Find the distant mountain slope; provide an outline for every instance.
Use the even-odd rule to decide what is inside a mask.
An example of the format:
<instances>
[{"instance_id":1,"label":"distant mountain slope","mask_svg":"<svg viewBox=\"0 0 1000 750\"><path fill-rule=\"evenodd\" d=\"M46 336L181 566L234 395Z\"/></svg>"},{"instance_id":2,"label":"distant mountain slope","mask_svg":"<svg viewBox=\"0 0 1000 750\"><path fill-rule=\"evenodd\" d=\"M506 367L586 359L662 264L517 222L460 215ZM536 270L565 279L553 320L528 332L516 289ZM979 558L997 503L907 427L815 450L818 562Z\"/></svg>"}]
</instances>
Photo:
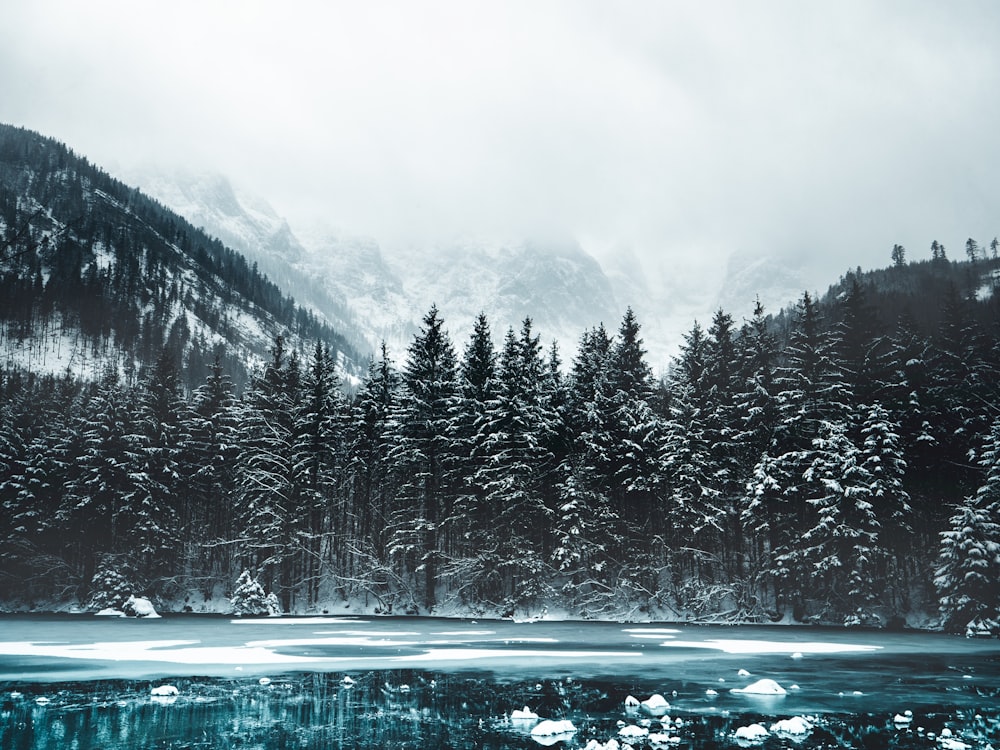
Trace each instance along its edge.
<instances>
[{"instance_id":1,"label":"distant mountain slope","mask_svg":"<svg viewBox=\"0 0 1000 750\"><path fill-rule=\"evenodd\" d=\"M366 352L372 348L342 296L332 296L322 283L322 275L310 273L306 250L287 222L264 199L241 190L220 174L174 168L169 170L149 165L125 173L126 181L139 187L144 192L244 256L272 281L347 338L353 347Z\"/></svg>"},{"instance_id":2,"label":"distant mountain slope","mask_svg":"<svg viewBox=\"0 0 1000 750\"><path fill-rule=\"evenodd\" d=\"M237 189L224 176L147 168L131 176L146 192L255 261L260 268L324 318L362 333L370 347L384 340L401 356L431 304L437 305L454 339L462 344L479 312L486 312L498 341L507 327L519 328L525 316L531 317L544 340L558 339L565 353L573 351L583 331L601 322L615 327L624 311L600 265L574 242L491 241L463 237L446 243L384 246L373 239L322 228L292 229L264 199Z\"/></svg>"},{"instance_id":3,"label":"distant mountain slope","mask_svg":"<svg viewBox=\"0 0 1000 750\"><path fill-rule=\"evenodd\" d=\"M88 378L96 377L111 363L128 373L151 363L165 350L176 358L193 384L199 382L213 358L219 355L238 383L265 356L276 336L284 336L292 347L319 339L330 344L348 371L357 372L361 355L348 339L296 303L241 255L147 196L108 175L62 144L25 129L0 124L0 355L4 364L34 371L57 372L69 370Z\"/></svg>"},{"instance_id":4,"label":"distant mountain slope","mask_svg":"<svg viewBox=\"0 0 1000 750\"><path fill-rule=\"evenodd\" d=\"M557 241L502 240L467 237L425 244L381 244L378 240L322 227L292 227L264 199L237 188L221 175L149 168L128 175L143 190L257 263L258 267L316 313L342 330L356 333L355 346L365 349L385 340L395 354L401 356L431 304L437 305L455 341L463 343L478 312L485 311L498 341L507 327L517 327L529 315L544 341L558 340L565 360L574 354L582 332L600 323L614 330L628 305L638 314L651 365L663 373L694 318L706 322L719 306L731 312L738 321L751 314L758 294L768 311L777 311L810 287L804 271L778 259L734 255L714 271L680 269L665 261L652 269L627 250L596 259L572 239Z\"/></svg>"}]
</instances>

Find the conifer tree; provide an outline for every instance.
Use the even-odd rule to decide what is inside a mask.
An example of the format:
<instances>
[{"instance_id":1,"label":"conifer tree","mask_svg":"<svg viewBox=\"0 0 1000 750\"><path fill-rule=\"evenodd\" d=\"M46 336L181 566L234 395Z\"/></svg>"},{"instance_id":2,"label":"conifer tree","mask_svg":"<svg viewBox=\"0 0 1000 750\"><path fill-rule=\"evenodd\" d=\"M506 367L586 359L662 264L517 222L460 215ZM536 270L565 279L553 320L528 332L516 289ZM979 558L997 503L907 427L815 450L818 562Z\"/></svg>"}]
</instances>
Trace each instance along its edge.
<instances>
[{"instance_id":1,"label":"conifer tree","mask_svg":"<svg viewBox=\"0 0 1000 750\"><path fill-rule=\"evenodd\" d=\"M165 347L141 384L133 429L128 437L141 458L133 476L139 480L132 502L133 544L142 557L135 561L141 573L165 559L171 559L180 546L180 498L192 472L183 464L183 446L188 440L185 430L187 423L187 405L182 396L178 371L170 353Z\"/></svg>"},{"instance_id":2,"label":"conifer tree","mask_svg":"<svg viewBox=\"0 0 1000 750\"><path fill-rule=\"evenodd\" d=\"M195 573L208 578L231 575L231 546L227 542L235 536L235 508L231 491L234 484L238 453L239 426L237 420L237 405L232 382L224 371L221 359L217 354L210 368L208 378L194 392L188 418L186 453L186 462L192 469L187 491L182 493L183 505L181 524L186 551L184 556Z\"/></svg>"},{"instance_id":3,"label":"conifer tree","mask_svg":"<svg viewBox=\"0 0 1000 750\"><path fill-rule=\"evenodd\" d=\"M293 451L295 438L293 418L297 396L292 389L297 377L291 367L292 360L286 359L284 340L277 337L265 370L254 379L243 401L240 418L242 437L235 481L234 501L239 511L240 555L244 566L256 569L272 591L280 592L286 609L291 600L293 584L292 577L294 512L297 504Z\"/></svg>"},{"instance_id":4,"label":"conifer tree","mask_svg":"<svg viewBox=\"0 0 1000 750\"><path fill-rule=\"evenodd\" d=\"M392 365L385 342L381 343L378 359L369 361L368 372L351 412L352 424L350 429L351 443L348 468L350 505L357 517L354 566L345 572L358 582L364 593L379 597L381 611L391 611L394 591L390 590L390 561L388 551L390 547L392 526L392 501L395 490L390 453L396 428L394 421L398 412L399 378Z\"/></svg>"},{"instance_id":5,"label":"conifer tree","mask_svg":"<svg viewBox=\"0 0 1000 750\"><path fill-rule=\"evenodd\" d=\"M968 634L993 633L1000 631L1000 517L1000 423L994 423L980 463L985 472L985 479L975 494L966 497L956 508L950 519L948 528L941 533L941 543L935 582L940 598L942 621L947 630L964 631Z\"/></svg>"},{"instance_id":6,"label":"conifer tree","mask_svg":"<svg viewBox=\"0 0 1000 750\"><path fill-rule=\"evenodd\" d=\"M98 558L106 553L136 554L130 545L135 539L132 533L137 515L133 501L140 491L141 446L129 439L133 416L136 412L134 391L122 386L116 370L108 368L75 428L79 436L78 455L73 457L74 465L73 475L69 479L57 517L61 527L75 530L68 547L72 556L80 564L83 578L88 581L93 575Z\"/></svg>"},{"instance_id":7,"label":"conifer tree","mask_svg":"<svg viewBox=\"0 0 1000 750\"><path fill-rule=\"evenodd\" d=\"M848 425L824 421L821 433L814 440L811 463L805 473L807 499L810 506L801 546L788 553L786 566L804 562L807 568L810 594L831 604L844 619L845 624L860 625L877 624L878 620L874 612L877 600L876 582L881 568L879 544L880 525L874 502L872 476L861 452L850 438Z\"/></svg>"},{"instance_id":8,"label":"conifer tree","mask_svg":"<svg viewBox=\"0 0 1000 750\"><path fill-rule=\"evenodd\" d=\"M474 481L483 491L489 515L506 530L502 535L493 534L490 526L480 527L474 551L473 578L494 585L479 585L480 592L489 601L503 603L509 611L529 604L541 594L549 572L546 556L546 529L551 523L543 492L545 475L552 469L551 456L546 447L552 418L542 394L544 367L538 335L534 335L531 319L524 320L519 336L511 329L507 332L498 365L496 397L489 402L477 439L481 464Z\"/></svg>"},{"instance_id":9,"label":"conifer tree","mask_svg":"<svg viewBox=\"0 0 1000 750\"><path fill-rule=\"evenodd\" d=\"M318 600L321 581L330 577L333 570L346 568L348 564L346 557L347 541L354 537L353 514L345 503L340 488L348 451L344 431L347 421L347 405L342 393L333 356L329 346L317 340L305 371L301 387L303 396L295 412L293 470L297 487L297 503L294 511L298 550L295 577L304 584L302 593L308 607Z\"/></svg>"},{"instance_id":10,"label":"conifer tree","mask_svg":"<svg viewBox=\"0 0 1000 750\"><path fill-rule=\"evenodd\" d=\"M449 439L455 421L459 389L457 360L450 338L445 330L437 309L434 305L424 317L422 326L409 347L407 360L403 373L392 459L396 473L401 483L395 539L392 547L397 557L411 565L411 572L421 574L418 589L421 604L429 611L435 606L441 535L440 523L451 516L450 504L453 499L455 445Z\"/></svg>"}]
</instances>

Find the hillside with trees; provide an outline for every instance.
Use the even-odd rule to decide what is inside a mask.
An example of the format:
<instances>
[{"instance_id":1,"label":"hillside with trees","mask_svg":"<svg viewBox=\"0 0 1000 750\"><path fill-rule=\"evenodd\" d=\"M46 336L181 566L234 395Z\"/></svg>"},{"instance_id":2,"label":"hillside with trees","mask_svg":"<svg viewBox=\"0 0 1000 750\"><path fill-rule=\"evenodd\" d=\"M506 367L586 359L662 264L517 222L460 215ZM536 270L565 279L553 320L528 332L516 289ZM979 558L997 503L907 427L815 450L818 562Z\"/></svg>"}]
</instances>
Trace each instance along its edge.
<instances>
[{"instance_id":1,"label":"hillside with trees","mask_svg":"<svg viewBox=\"0 0 1000 750\"><path fill-rule=\"evenodd\" d=\"M270 344L278 335L295 342L322 340L333 348L342 364L354 372L362 358L346 339L311 312L299 306L241 256L149 198L106 174L61 144L30 131L0 124L0 356L5 364L41 374L70 371L89 380L99 379L109 365L132 383L163 354L177 363L187 390L203 382L216 358L242 388L252 368L265 361Z\"/></svg>"},{"instance_id":2,"label":"hillside with trees","mask_svg":"<svg viewBox=\"0 0 1000 750\"><path fill-rule=\"evenodd\" d=\"M130 589L170 606L204 607L232 593L237 581L276 595L284 612L344 611L345 604L372 612L531 615L547 610L585 618L674 618L707 621L794 621L873 625L936 621L949 630L995 631L1000 610L1000 419L1000 349L996 257L978 247L958 263L935 241L930 260L907 262L903 248L893 249L893 266L875 272L849 272L823 296L804 293L795 305L771 317L759 306L751 319L737 322L723 310L689 330L670 374L656 381L645 359L640 324L630 310L612 331L601 325L582 333L578 349L565 363L556 347L545 349L531 321L495 336L483 315L468 340L455 343L433 307L398 363L383 346L351 398L330 345L319 341L307 355L275 338L268 360L240 390L217 361L190 391L181 361L166 347L135 383L111 371L98 382L6 370L0 418L2 600L22 606L92 601L112 568L127 578Z\"/></svg>"}]
</instances>

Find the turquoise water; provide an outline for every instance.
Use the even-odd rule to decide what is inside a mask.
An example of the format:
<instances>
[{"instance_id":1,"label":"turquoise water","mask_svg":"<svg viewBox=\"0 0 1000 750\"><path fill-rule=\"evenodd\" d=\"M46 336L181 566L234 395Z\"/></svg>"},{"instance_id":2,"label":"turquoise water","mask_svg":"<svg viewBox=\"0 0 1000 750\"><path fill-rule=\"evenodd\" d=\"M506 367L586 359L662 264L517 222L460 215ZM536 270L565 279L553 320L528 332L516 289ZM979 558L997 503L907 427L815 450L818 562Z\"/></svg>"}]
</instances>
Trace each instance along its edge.
<instances>
[{"instance_id":1,"label":"turquoise water","mask_svg":"<svg viewBox=\"0 0 1000 750\"><path fill-rule=\"evenodd\" d=\"M603 744L631 725L652 734L632 740L634 747L658 747L653 740L673 738L674 746L708 748L742 745L734 735L739 726L807 715L813 730L803 737L769 736L762 747L934 747L943 750L996 746L1000 701L1000 642L924 633L781 627L700 627L647 624L478 621L425 618L283 618L252 621L193 615L140 621L74 616L0 616L0 748L108 748L539 747L542 741L583 749L591 740ZM532 722L510 722L510 713L526 706L541 719L570 720L576 731L563 737L531 737ZM669 721L625 706L627 695L645 699L655 692L667 698ZM775 680L786 692L778 697L737 693L760 679ZM156 696L151 691L167 684L176 688L176 695ZM897 726L892 717L909 710L911 721Z\"/></svg>"}]
</instances>

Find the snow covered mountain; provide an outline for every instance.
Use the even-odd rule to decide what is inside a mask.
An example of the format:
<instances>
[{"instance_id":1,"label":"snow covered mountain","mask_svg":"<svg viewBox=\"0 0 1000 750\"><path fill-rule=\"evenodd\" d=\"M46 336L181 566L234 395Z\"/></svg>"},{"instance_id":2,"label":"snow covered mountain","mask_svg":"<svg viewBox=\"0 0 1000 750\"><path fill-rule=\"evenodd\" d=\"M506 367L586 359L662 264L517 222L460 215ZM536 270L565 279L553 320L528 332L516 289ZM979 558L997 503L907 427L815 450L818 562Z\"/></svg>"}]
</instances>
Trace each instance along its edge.
<instances>
[{"instance_id":1,"label":"snow covered mountain","mask_svg":"<svg viewBox=\"0 0 1000 750\"><path fill-rule=\"evenodd\" d=\"M599 264L574 242L547 243L490 241L466 238L427 247L415 246L380 247L374 242L325 237L314 244L314 269L321 271L324 261L342 269L338 274L326 273L328 287L342 296L365 324L373 340L385 339L397 350L408 343L418 324L432 304L437 305L458 347L464 344L477 314L485 311L498 346L507 328L519 329L526 316L544 342L558 340L564 359L571 355L583 330L602 322L615 327L624 312Z\"/></svg>"},{"instance_id":2,"label":"snow covered mountain","mask_svg":"<svg viewBox=\"0 0 1000 750\"><path fill-rule=\"evenodd\" d=\"M381 246L376 240L320 228L294 232L263 199L241 192L219 175L145 170L131 175L144 191L256 262L265 273L340 329L359 331L371 348L384 339L399 359L432 303L437 305L458 348L462 346L479 311L488 315L497 345L508 326L518 329L527 315L544 341L558 340L565 359L571 355L583 331L602 322L611 329L616 328L625 310L599 263L572 240L558 242L498 241L464 238L428 246Z\"/></svg>"},{"instance_id":3,"label":"snow covered mountain","mask_svg":"<svg viewBox=\"0 0 1000 750\"><path fill-rule=\"evenodd\" d=\"M87 379L99 379L112 367L127 377L165 355L186 372L191 388L199 385L216 356L238 384L267 357L276 337L284 337L287 348L305 349L318 339L331 345L347 374L359 374L363 358L346 338L296 303L243 257L140 192L108 175L54 140L23 129L0 124L0 306L0 354L7 365L35 373L73 373ZM219 206L226 197L224 189L214 194Z\"/></svg>"},{"instance_id":4,"label":"snow covered mountain","mask_svg":"<svg viewBox=\"0 0 1000 750\"><path fill-rule=\"evenodd\" d=\"M177 168L167 170L151 165L124 173L123 178L206 232L248 258L269 279L340 332L361 352L371 348L341 296L331 296L322 283L322 274L310 272L307 252L286 221L263 199L236 187L225 177L216 173L198 172Z\"/></svg>"},{"instance_id":5,"label":"snow covered mountain","mask_svg":"<svg viewBox=\"0 0 1000 750\"><path fill-rule=\"evenodd\" d=\"M518 329L527 315L544 342L558 341L564 362L572 358L582 332L601 323L613 333L629 305L637 312L653 371L664 372L695 319L705 325L719 307L731 313L738 324L751 315L757 295L772 314L795 300L808 285L805 272L775 259L735 255L718 267L677 267L676 263L644 261L626 248L600 254L600 261L573 239L534 241L524 239L502 240L466 237L430 244L381 244L378 240L324 227L291 227L265 200L234 187L225 177L215 174L149 169L131 175L144 191L256 262L262 271L339 330L351 332L357 348L374 349L383 339L399 361L431 304L438 307L457 347L462 348L478 312L486 312L498 346L507 327Z\"/></svg>"}]
</instances>

